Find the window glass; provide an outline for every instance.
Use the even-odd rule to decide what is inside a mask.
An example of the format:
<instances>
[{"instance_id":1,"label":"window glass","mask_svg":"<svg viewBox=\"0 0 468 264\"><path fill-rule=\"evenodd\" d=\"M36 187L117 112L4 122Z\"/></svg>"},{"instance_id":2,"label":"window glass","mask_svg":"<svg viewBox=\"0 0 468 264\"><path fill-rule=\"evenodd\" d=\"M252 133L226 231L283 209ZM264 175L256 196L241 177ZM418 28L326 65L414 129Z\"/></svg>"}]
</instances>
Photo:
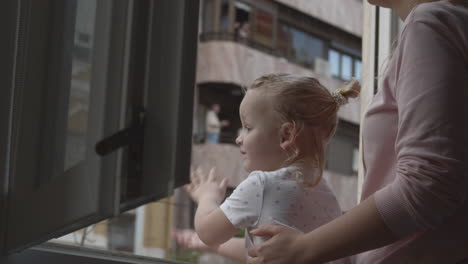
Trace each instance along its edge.
<instances>
[{"instance_id":1,"label":"window glass","mask_svg":"<svg viewBox=\"0 0 468 264\"><path fill-rule=\"evenodd\" d=\"M261 10L256 9L255 12L254 16L255 21L255 25L253 29L254 39L256 42L265 46L271 47L272 46L273 38L273 18L272 14L269 13L262 10Z\"/></svg>"},{"instance_id":2,"label":"window glass","mask_svg":"<svg viewBox=\"0 0 468 264\"><path fill-rule=\"evenodd\" d=\"M226 32L228 31L229 21L229 1L227 0L225 0L222 2L220 15L220 22L219 27L220 32Z\"/></svg>"},{"instance_id":3,"label":"window glass","mask_svg":"<svg viewBox=\"0 0 468 264\"><path fill-rule=\"evenodd\" d=\"M203 19L202 17L203 23L203 32L212 32L213 30L214 6L214 4L213 0L207 0L203 1L203 3L204 7L203 8Z\"/></svg>"},{"instance_id":4,"label":"window glass","mask_svg":"<svg viewBox=\"0 0 468 264\"><path fill-rule=\"evenodd\" d=\"M357 80L361 81L362 77L362 64L361 60L355 60L354 72L354 76L355 76Z\"/></svg>"},{"instance_id":5,"label":"window glass","mask_svg":"<svg viewBox=\"0 0 468 264\"><path fill-rule=\"evenodd\" d=\"M134 210L127 211L115 217L89 226L52 240L50 242L103 250L116 251L151 257L165 258L188 261L193 263L197 262L198 254L189 250L185 251L176 246L171 236L171 231L180 228L188 228L194 217L187 214L188 198L179 199L180 190L175 190L176 194L171 197L161 199L156 202L149 203L149 199L137 202L144 205ZM94 26L99 25L100 15L96 16L96 5L101 3L96 0L81 1L77 1L78 6L71 17L77 17L70 26L74 32L69 39L70 44L73 34L73 51L71 56L73 60L72 86L69 98L65 96L66 102L70 101L70 109L66 108L69 116L68 125L75 124L75 106L79 103L86 105L90 105L89 118L87 109L81 109L85 115L75 127L80 128L83 133L79 134L83 139L72 141L71 148L66 150L72 158L69 167L86 158L78 154L76 148L81 147L87 147L81 141L87 142L88 147L92 137L86 135L87 127L92 128L94 123L88 124L87 120L93 120L93 109L94 103L92 91L96 90L96 78L91 82L91 78L99 75L91 76L91 72L100 72L99 62L102 62L96 51L102 46L97 32L95 42ZM129 193L132 186L140 187L143 181L130 177L122 178L122 188L129 187L129 192L122 191L126 196L120 198L120 202L127 197L135 197L134 193ZM121 162L123 166L122 170L126 171L125 166L129 166L124 156ZM110 10L104 9L98 5L97 14ZM92 200L96 204L98 199L91 196L83 200ZM76 210L76 206L67 208L71 212ZM180 111L187 114L191 118L191 111ZM122 30L117 25L114 30ZM65 133L77 133L72 130ZM187 43L194 44L193 39ZM84 100L79 102L75 104L75 100ZM65 193L65 199L70 198ZM78 191L70 187L73 192ZM164 261L155 261L159 263L164 263ZM184 162L180 159L179 165ZM79 200L80 205L85 203ZM90 152L89 149L82 154ZM172 1L164 1L168 4ZM179 97L185 97L181 93ZM111 197L117 200L119 197ZM189 31L194 29L190 26ZM93 48L93 43L97 44ZM91 57L94 53L96 57ZM82 192L87 196L87 192ZM164 185L168 185L167 181Z\"/></svg>"},{"instance_id":6,"label":"window glass","mask_svg":"<svg viewBox=\"0 0 468 264\"><path fill-rule=\"evenodd\" d=\"M351 56L346 55L342 55L341 58L341 78L344 80L351 80L353 67L353 61Z\"/></svg>"},{"instance_id":7,"label":"window glass","mask_svg":"<svg viewBox=\"0 0 468 264\"><path fill-rule=\"evenodd\" d=\"M314 62L315 57L323 57L323 41L295 28L283 24L279 26L278 35L278 44L279 50L282 55L287 57L309 68L313 68Z\"/></svg>"},{"instance_id":8,"label":"window glass","mask_svg":"<svg viewBox=\"0 0 468 264\"><path fill-rule=\"evenodd\" d=\"M92 56L96 2L92 0L85 0L81 1L77 1L77 9L75 21L75 34L72 56L72 71L70 88L66 142L66 147L64 164L65 170L70 168L85 160L86 144L86 135L88 120L89 101L92 64Z\"/></svg>"},{"instance_id":9,"label":"window glass","mask_svg":"<svg viewBox=\"0 0 468 264\"><path fill-rule=\"evenodd\" d=\"M359 141L359 131L357 126L344 122L340 122L338 126L335 135L331 139L328 145L327 150L327 164L326 169L332 172L342 175L355 175L358 169L359 165L359 151L358 147Z\"/></svg>"},{"instance_id":10,"label":"window glass","mask_svg":"<svg viewBox=\"0 0 468 264\"><path fill-rule=\"evenodd\" d=\"M295 60L304 65L308 67L313 67L314 63L314 58L322 56L323 45L321 41L299 30L293 28L291 29L292 37L292 53Z\"/></svg>"},{"instance_id":11,"label":"window glass","mask_svg":"<svg viewBox=\"0 0 468 264\"><path fill-rule=\"evenodd\" d=\"M238 41L245 41L249 38L250 28L250 18L251 8L247 5L239 2L235 2L235 21L233 26L234 30L235 39Z\"/></svg>"},{"instance_id":12,"label":"window glass","mask_svg":"<svg viewBox=\"0 0 468 264\"><path fill-rule=\"evenodd\" d=\"M291 48L292 44L292 35L291 31L289 27L283 24L278 25L277 38L277 49L280 55L286 57L290 57Z\"/></svg>"},{"instance_id":13,"label":"window glass","mask_svg":"<svg viewBox=\"0 0 468 264\"><path fill-rule=\"evenodd\" d=\"M355 146L353 150L353 164L352 169L353 167L353 173L357 173L359 169L359 147Z\"/></svg>"},{"instance_id":14,"label":"window glass","mask_svg":"<svg viewBox=\"0 0 468 264\"><path fill-rule=\"evenodd\" d=\"M328 54L330 67L331 73L331 75L336 77L340 76L340 54L335 50L330 49Z\"/></svg>"}]
</instances>

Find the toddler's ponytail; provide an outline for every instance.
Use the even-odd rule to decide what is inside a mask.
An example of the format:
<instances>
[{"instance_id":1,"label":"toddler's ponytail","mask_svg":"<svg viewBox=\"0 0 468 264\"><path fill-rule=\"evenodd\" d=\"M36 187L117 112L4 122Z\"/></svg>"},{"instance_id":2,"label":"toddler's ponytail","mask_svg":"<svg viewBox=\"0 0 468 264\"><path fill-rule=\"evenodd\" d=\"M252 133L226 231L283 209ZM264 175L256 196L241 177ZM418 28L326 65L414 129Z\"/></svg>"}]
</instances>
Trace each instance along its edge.
<instances>
[{"instance_id":1,"label":"toddler's ponytail","mask_svg":"<svg viewBox=\"0 0 468 264\"><path fill-rule=\"evenodd\" d=\"M345 87L336 91L332 92L332 96L335 102L340 106L348 103L348 99L350 98L354 98L358 97L361 89L361 85L360 84L357 80L353 79L352 81L348 83Z\"/></svg>"}]
</instances>

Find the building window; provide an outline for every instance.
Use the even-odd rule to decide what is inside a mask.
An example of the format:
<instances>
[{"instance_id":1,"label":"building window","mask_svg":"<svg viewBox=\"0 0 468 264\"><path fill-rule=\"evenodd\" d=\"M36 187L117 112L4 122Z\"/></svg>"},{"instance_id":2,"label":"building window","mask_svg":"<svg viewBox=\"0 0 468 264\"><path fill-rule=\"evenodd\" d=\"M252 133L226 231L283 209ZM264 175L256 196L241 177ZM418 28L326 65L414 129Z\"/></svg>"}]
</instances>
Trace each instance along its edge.
<instances>
[{"instance_id":1,"label":"building window","mask_svg":"<svg viewBox=\"0 0 468 264\"><path fill-rule=\"evenodd\" d=\"M292 27L285 24L280 24L278 31L278 49L281 55L294 61L304 66L309 68L313 68L315 58L323 57L324 44L323 41L313 36L302 31Z\"/></svg>"},{"instance_id":2,"label":"building window","mask_svg":"<svg viewBox=\"0 0 468 264\"><path fill-rule=\"evenodd\" d=\"M254 13L254 28L252 29L253 37L254 41L259 44L263 46L272 47L273 41L273 16L269 13L262 10L257 9Z\"/></svg>"},{"instance_id":3,"label":"building window","mask_svg":"<svg viewBox=\"0 0 468 264\"><path fill-rule=\"evenodd\" d=\"M347 80L351 80L353 73L353 66L352 57L348 55L342 55L341 60L341 75L342 79Z\"/></svg>"},{"instance_id":4,"label":"building window","mask_svg":"<svg viewBox=\"0 0 468 264\"><path fill-rule=\"evenodd\" d=\"M340 121L339 125L335 134L332 138L327 148L327 156L326 170L343 175L356 175L359 165L359 126L346 122Z\"/></svg>"},{"instance_id":5,"label":"building window","mask_svg":"<svg viewBox=\"0 0 468 264\"><path fill-rule=\"evenodd\" d=\"M333 49L330 49L328 53L328 59L332 76L336 77L345 81L349 81L354 77L359 80L361 79L361 60L350 55Z\"/></svg>"},{"instance_id":6,"label":"building window","mask_svg":"<svg viewBox=\"0 0 468 264\"><path fill-rule=\"evenodd\" d=\"M360 81L361 81L362 77L362 64L361 60L357 60L356 58L354 66L355 78Z\"/></svg>"},{"instance_id":7,"label":"building window","mask_svg":"<svg viewBox=\"0 0 468 264\"><path fill-rule=\"evenodd\" d=\"M224 0L222 3L221 7L220 18L220 22L219 26L220 32L228 32L229 26L229 2L228 0Z\"/></svg>"},{"instance_id":8,"label":"building window","mask_svg":"<svg viewBox=\"0 0 468 264\"><path fill-rule=\"evenodd\" d=\"M235 5L235 15L234 30L235 40L238 41L245 41L248 39L250 31L250 18L251 10L250 6L240 2L236 2Z\"/></svg>"},{"instance_id":9,"label":"building window","mask_svg":"<svg viewBox=\"0 0 468 264\"><path fill-rule=\"evenodd\" d=\"M330 50L329 53L329 60L330 68L332 76L339 76L340 74L340 54L336 51L334 50Z\"/></svg>"},{"instance_id":10,"label":"building window","mask_svg":"<svg viewBox=\"0 0 468 264\"><path fill-rule=\"evenodd\" d=\"M358 173L359 167L359 156L360 154L358 146L355 146L353 150L352 168L353 173L356 174Z\"/></svg>"},{"instance_id":11,"label":"building window","mask_svg":"<svg viewBox=\"0 0 468 264\"><path fill-rule=\"evenodd\" d=\"M108 230L107 239L108 243L107 247L111 250L123 251L132 253L134 250L135 228L135 213L124 213L110 220L109 221L107 226Z\"/></svg>"},{"instance_id":12,"label":"building window","mask_svg":"<svg viewBox=\"0 0 468 264\"><path fill-rule=\"evenodd\" d=\"M202 19L203 32L212 32L214 29L214 24L213 26L214 18L214 12L215 14L214 7L214 1L212 0L205 0L203 3L203 21Z\"/></svg>"}]
</instances>

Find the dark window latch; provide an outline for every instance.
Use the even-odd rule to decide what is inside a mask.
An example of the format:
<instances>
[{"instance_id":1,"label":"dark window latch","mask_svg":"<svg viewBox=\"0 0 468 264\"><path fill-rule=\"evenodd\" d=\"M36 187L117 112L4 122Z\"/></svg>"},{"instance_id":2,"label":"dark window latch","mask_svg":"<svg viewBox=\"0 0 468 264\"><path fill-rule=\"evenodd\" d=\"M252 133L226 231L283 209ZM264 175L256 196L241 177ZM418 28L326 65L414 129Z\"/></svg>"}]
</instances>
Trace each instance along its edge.
<instances>
[{"instance_id":1,"label":"dark window latch","mask_svg":"<svg viewBox=\"0 0 468 264\"><path fill-rule=\"evenodd\" d=\"M123 129L108 137L107 137L96 143L95 148L96 153L101 156L105 156L114 151L122 147L138 144L139 145L143 144L144 135L145 119L145 111L140 111L136 120L133 125L127 128Z\"/></svg>"}]
</instances>

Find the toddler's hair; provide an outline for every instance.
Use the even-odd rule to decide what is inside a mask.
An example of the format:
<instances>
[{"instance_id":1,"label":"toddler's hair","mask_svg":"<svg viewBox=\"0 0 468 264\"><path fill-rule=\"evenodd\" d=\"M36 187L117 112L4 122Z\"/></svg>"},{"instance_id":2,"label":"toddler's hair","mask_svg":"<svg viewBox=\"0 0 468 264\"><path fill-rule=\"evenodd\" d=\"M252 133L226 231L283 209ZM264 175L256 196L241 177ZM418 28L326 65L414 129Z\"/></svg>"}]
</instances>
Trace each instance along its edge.
<instances>
[{"instance_id":1,"label":"toddler's hair","mask_svg":"<svg viewBox=\"0 0 468 264\"><path fill-rule=\"evenodd\" d=\"M293 151L286 150L289 157L283 166L288 166L294 163L301 162L311 162L312 166L319 172L318 177L311 183L306 183L307 186L314 187L320 180L324 169L325 161L325 149L326 145L335 132L338 120L337 113L340 106L348 101L348 98L354 98L358 96L360 91L360 84L355 80L351 81L346 87L337 91L332 94L329 90L322 86L318 80L311 77L294 75L282 73L263 75L255 80L246 91L262 89L267 95L272 96L273 104L274 109L279 115L283 122L290 122L295 126L296 136L302 132L307 127L312 127L314 132L307 139L307 144L301 149L297 146L293 147ZM307 160L299 160L298 157L305 155Z\"/></svg>"}]
</instances>

